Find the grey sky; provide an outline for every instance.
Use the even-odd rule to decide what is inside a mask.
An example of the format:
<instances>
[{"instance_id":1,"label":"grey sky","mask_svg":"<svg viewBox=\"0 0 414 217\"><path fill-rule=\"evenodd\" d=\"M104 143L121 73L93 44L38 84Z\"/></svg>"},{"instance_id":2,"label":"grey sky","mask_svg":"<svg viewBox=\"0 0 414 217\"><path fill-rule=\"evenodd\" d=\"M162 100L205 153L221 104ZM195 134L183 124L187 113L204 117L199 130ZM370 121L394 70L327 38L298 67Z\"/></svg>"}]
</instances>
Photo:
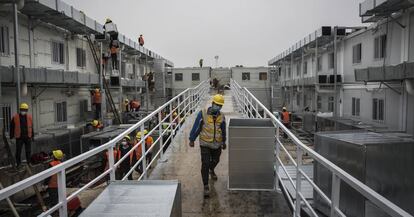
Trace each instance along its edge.
<instances>
[{"instance_id":1,"label":"grey sky","mask_svg":"<svg viewBox=\"0 0 414 217\"><path fill-rule=\"evenodd\" d=\"M361 25L358 13L360 0L117 0L64 0L76 8L83 11L89 16L103 23L106 17L110 17L118 26L118 30L130 38L136 40L137 36L142 33L146 41L145 47L153 50L164 57L174 62L176 67L196 66L200 58L204 59L205 65L215 66L214 56L219 55L219 66L232 66L240 64L246 66L260 66L267 65L267 61L322 25Z\"/></svg>"}]
</instances>

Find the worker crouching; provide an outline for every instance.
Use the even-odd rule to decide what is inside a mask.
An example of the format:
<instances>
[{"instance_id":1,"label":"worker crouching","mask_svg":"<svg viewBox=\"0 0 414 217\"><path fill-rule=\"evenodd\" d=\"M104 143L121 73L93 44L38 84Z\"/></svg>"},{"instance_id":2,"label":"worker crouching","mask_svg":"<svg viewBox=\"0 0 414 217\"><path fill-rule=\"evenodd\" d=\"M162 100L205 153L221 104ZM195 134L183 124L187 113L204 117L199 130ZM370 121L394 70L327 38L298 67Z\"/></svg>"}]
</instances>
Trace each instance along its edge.
<instances>
[{"instance_id":1,"label":"worker crouching","mask_svg":"<svg viewBox=\"0 0 414 217\"><path fill-rule=\"evenodd\" d=\"M224 97L218 93L217 95L213 96L212 105L208 109L204 109L198 113L194 124L191 131L189 139L190 141L189 143L190 147L194 147L194 142L198 136L200 136L199 143L200 141L201 159L202 163L201 170L202 179L204 187L204 196L208 197L210 192L208 183L209 173L210 173L212 180L217 180L217 176L214 170L218 163L221 155L221 149L226 149L226 128L225 117L220 111L224 103Z\"/></svg>"}]
</instances>

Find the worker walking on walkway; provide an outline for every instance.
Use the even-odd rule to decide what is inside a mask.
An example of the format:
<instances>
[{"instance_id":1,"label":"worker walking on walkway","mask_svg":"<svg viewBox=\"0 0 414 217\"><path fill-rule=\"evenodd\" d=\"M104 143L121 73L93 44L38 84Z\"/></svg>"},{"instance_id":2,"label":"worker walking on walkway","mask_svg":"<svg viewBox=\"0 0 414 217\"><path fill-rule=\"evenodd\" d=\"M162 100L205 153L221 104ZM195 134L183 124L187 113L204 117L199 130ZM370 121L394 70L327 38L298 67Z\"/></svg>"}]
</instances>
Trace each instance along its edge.
<instances>
[{"instance_id":1,"label":"worker walking on walkway","mask_svg":"<svg viewBox=\"0 0 414 217\"><path fill-rule=\"evenodd\" d=\"M288 112L286 107L284 107L282 108L282 112L281 116L283 125L287 128L290 129L290 113ZM287 139L288 137L286 133L284 133L284 138Z\"/></svg>"},{"instance_id":2,"label":"worker walking on walkway","mask_svg":"<svg viewBox=\"0 0 414 217\"><path fill-rule=\"evenodd\" d=\"M129 136L125 136L121 142L118 153L118 161L128 153L131 149L131 139ZM118 171L119 177L119 179L121 179L128 173L131 168L130 160L127 158L125 160L120 163L119 172ZM132 172L128 177L129 180L132 180Z\"/></svg>"},{"instance_id":3,"label":"worker walking on walkway","mask_svg":"<svg viewBox=\"0 0 414 217\"><path fill-rule=\"evenodd\" d=\"M29 165L31 157L31 143L34 139L33 123L32 116L28 112L29 106L25 103L21 103L20 107L20 113L16 113L13 117L10 123L10 139L15 138L16 140L16 163L18 168L21 163L21 154L24 143L25 148L26 160Z\"/></svg>"},{"instance_id":4,"label":"worker walking on walkway","mask_svg":"<svg viewBox=\"0 0 414 217\"><path fill-rule=\"evenodd\" d=\"M48 186L47 191L49 195L49 207L53 207L54 206L59 202L58 199L58 185L57 174L55 174L46 179L45 181L47 185ZM52 153L53 160L49 163L50 168L58 165L61 164L64 155L63 152L60 150L54 150Z\"/></svg>"},{"instance_id":5,"label":"worker walking on walkway","mask_svg":"<svg viewBox=\"0 0 414 217\"><path fill-rule=\"evenodd\" d=\"M190 147L194 147L194 142L200 134L200 145L202 166L201 171L202 179L204 186L204 196L209 197L210 192L208 183L209 173L210 173L212 180L217 180L217 176L214 170L219 162L220 157L221 153L221 149L226 149L226 128L225 117L220 111L224 103L224 97L219 94L213 96L212 102L212 106L199 112L197 116L189 137L190 142L189 143Z\"/></svg>"}]
</instances>

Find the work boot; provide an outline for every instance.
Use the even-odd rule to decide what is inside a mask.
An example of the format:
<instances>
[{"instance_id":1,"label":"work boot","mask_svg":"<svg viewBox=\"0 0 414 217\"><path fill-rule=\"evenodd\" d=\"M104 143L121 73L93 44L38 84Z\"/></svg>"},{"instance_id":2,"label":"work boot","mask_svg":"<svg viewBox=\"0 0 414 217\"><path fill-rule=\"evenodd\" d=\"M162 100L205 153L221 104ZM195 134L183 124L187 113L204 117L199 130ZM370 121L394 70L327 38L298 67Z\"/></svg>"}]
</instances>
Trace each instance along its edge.
<instances>
[{"instance_id":1,"label":"work boot","mask_svg":"<svg viewBox=\"0 0 414 217\"><path fill-rule=\"evenodd\" d=\"M210 170L210 175L212 180L216 181L218 178L214 171L212 170Z\"/></svg>"},{"instance_id":2,"label":"work boot","mask_svg":"<svg viewBox=\"0 0 414 217\"><path fill-rule=\"evenodd\" d=\"M204 185L204 196L205 198L209 197L210 193L209 186L208 185Z\"/></svg>"}]
</instances>

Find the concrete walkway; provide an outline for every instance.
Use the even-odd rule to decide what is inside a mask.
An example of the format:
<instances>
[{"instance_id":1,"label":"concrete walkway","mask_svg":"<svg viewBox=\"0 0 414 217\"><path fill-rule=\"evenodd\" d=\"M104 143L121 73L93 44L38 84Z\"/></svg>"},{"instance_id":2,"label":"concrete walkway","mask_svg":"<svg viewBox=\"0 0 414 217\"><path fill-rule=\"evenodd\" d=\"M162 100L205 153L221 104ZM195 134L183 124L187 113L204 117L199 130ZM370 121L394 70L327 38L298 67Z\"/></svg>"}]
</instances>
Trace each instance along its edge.
<instances>
[{"instance_id":1,"label":"concrete walkway","mask_svg":"<svg viewBox=\"0 0 414 217\"><path fill-rule=\"evenodd\" d=\"M214 182L210 180L210 198L203 198L203 186L201 178L201 161L199 145L197 140L195 148L188 147L188 137L194 120L193 116L188 118L180 133L175 138L172 144L164 156L168 161L157 165L152 172L149 179L160 180L179 180L182 185L182 209L184 217L194 217L198 216L209 217L218 217L243 216L247 217L266 216L290 216L292 215L282 194L274 192L236 191L231 191L227 190L228 174L228 150L223 150L221 157L220 162L216 169L218 180ZM239 117L238 113L234 111L230 93L228 92L225 98L225 105L222 110L226 116L227 120L232 117ZM208 101L205 106L209 105Z\"/></svg>"}]
</instances>

